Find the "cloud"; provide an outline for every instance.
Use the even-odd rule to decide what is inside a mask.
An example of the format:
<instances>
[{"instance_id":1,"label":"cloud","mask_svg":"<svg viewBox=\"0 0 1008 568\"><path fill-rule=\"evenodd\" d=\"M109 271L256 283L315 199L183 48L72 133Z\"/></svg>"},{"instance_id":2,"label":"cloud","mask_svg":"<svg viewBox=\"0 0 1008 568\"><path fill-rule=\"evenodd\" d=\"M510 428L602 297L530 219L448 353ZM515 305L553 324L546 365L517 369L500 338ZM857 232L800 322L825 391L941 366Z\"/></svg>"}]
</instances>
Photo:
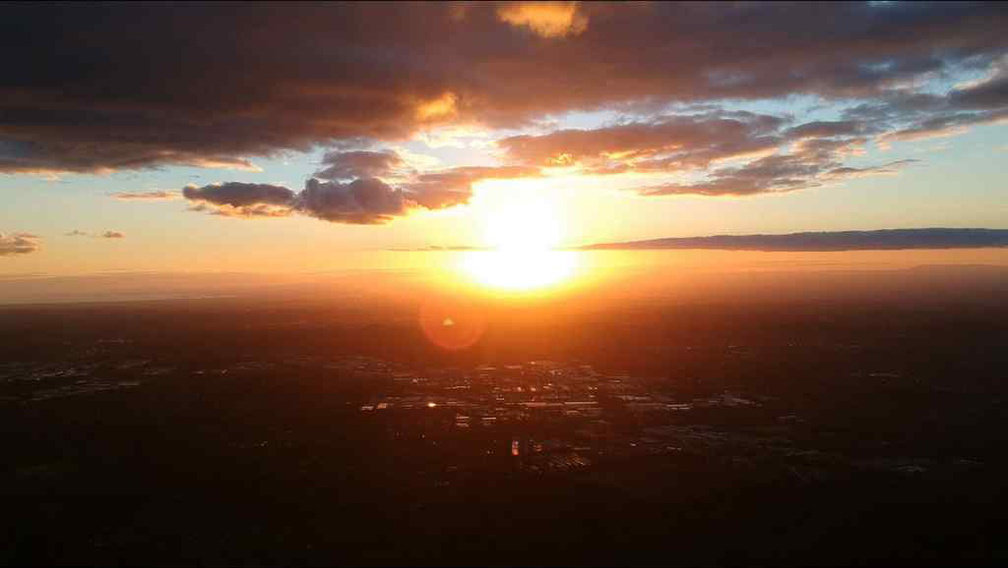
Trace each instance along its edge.
<instances>
[{"instance_id":1,"label":"cloud","mask_svg":"<svg viewBox=\"0 0 1008 568\"><path fill-rule=\"evenodd\" d=\"M976 113L953 112L938 115L918 121L901 129L886 133L879 137L880 143L887 144L892 141L913 141L954 136L967 132L971 126L1000 122L1008 119L1008 108L997 111Z\"/></svg>"},{"instance_id":2,"label":"cloud","mask_svg":"<svg viewBox=\"0 0 1008 568\"><path fill-rule=\"evenodd\" d=\"M381 224L406 214L410 207L402 191L393 188L378 178L361 178L344 184L335 181L323 182L316 179L309 179L304 190L297 196L296 207L299 211L320 219L333 222L355 224Z\"/></svg>"},{"instance_id":3,"label":"cloud","mask_svg":"<svg viewBox=\"0 0 1008 568\"><path fill-rule=\"evenodd\" d=\"M474 183L486 179L509 179L539 176L540 172L538 168L518 166L504 166L500 167L460 167L420 174L405 185L412 200L429 209L440 209L467 203L472 195Z\"/></svg>"},{"instance_id":4,"label":"cloud","mask_svg":"<svg viewBox=\"0 0 1008 568\"><path fill-rule=\"evenodd\" d=\"M40 243L41 237L30 233L19 232L21 233L0 233L0 256L24 254L34 252L40 248Z\"/></svg>"},{"instance_id":5,"label":"cloud","mask_svg":"<svg viewBox=\"0 0 1008 568\"><path fill-rule=\"evenodd\" d=\"M730 250L788 251L894 250L907 249L937 249L991 247L1008 247L1008 230L987 229L931 228L917 229L890 229L870 231L813 232L763 235L721 235L700 237L670 238L618 243L608 243L592 245L584 248L593 249L707 249Z\"/></svg>"},{"instance_id":6,"label":"cloud","mask_svg":"<svg viewBox=\"0 0 1008 568\"><path fill-rule=\"evenodd\" d=\"M262 171L245 158L225 155L203 155L187 150L159 150L155 148L146 148L143 144L157 145L159 135L140 133L129 134L128 128L122 134L126 137L137 137L145 142L138 144L110 142L96 146L94 140L105 142L106 134L81 132L50 140L43 136L26 136L15 134L12 138L0 133L0 173L21 173L51 176L57 173L68 172L99 174L107 174L120 170L150 169L162 165L171 165L251 171ZM150 128L157 129L165 125L152 124Z\"/></svg>"},{"instance_id":7,"label":"cloud","mask_svg":"<svg viewBox=\"0 0 1008 568\"><path fill-rule=\"evenodd\" d=\"M467 203L472 195L472 185L482 179L503 179L540 175L537 168L517 167L462 167L411 175L395 185L376 177L360 177L349 181L309 179L300 193L279 185L230 182L200 187L188 187L183 190L184 197L192 203L189 210L207 212L218 216L247 218L264 217L285 217L298 213L331 222L350 224L383 224L407 215L414 209L441 209ZM391 152L353 153L327 155L327 162L345 169L340 176L383 168L387 162L401 163Z\"/></svg>"},{"instance_id":8,"label":"cloud","mask_svg":"<svg viewBox=\"0 0 1008 568\"><path fill-rule=\"evenodd\" d=\"M631 173L663 174L675 179L639 188L638 193L649 196L680 194L711 195L744 195L792 191L820 186L846 178L892 174L916 160L894 160L881 165L853 166L846 162L864 153L864 147L873 142L885 149L894 141L912 141L960 134L974 125L1008 121L1008 107L972 109L963 107L963 93L987 89L988 84L999 79L993 78L944 95L924 94L885 97L847 109L838 120L819 120L796 124L793 117L705 108L702 113L655 116L642 120L593 129L567 129L540 135L517 135L496 142L512 162L529 165L574 167L580 172L599 175Z\"/></svg>"},{"instance_id":9,"label":"cloud","mask_svg":"<svg viewBox=\"0 0 1008 568\"><path fill-rule=\"evenodd\" d=\"M455 117L458 112L458 96L454 93L450 92L446 92L435 98L420 103L416 108L414 112L417 119L421 122L438 122Z\"/></svg>"},{"instance_id":10,"label":"cloud","mask_svg":"<svg viewBox=\"0 0 1008 568\"><path fill-rule=\"evenodd\" d=\"M865 134L871 131L870 127L862 122L847 120L845 121L814 121L797 126L790 129L785 133L785 137L789 139L820 138L829 138L843 136L856 136Z\"/></svg>"},{"instance_id":11,"label":"cloud","mask_svg":"<svg viewBox=\"0 0 1008 568\"><path fill-rule=\"evenodd\" d=\"M982 80L957 88L949 95L953 103L957 108L988 110L1003 108L1008 106L1008 55L1004 55L993 64L987 77Z\"/></svg>"},{"instance_id":12,"label":"cloud","mask_svg":"<svg viewBox=\"0 0 1008 568\"><path fill-rule=\"evenodd\" d=\"M202 212L207 212L212 215L233 218L277 218L288 217L292 215L293 211L288 207L266 204L253 204L245 206L237 207L226 204L216 205L209 204L206 202L199 202L189 207L189 211Z\"/></svg>"},{"instance_id":13,"label":"cloud","mask_svg":"<svg viewBox=\"0 0 1008 568\"><path fill-rule=\"evenodd\" d=\"M893 141L912 141L955 136L966 132L973 126L1002 122L1008 119L1008 77L1002 60L993 65L987 78L954 89L944 95L921 93L886 96L848 109L844 114L849 119L875 125L877 130L883 130L876 141L885 149Z\"/></svg>"},{"instance_id":14,"label":"cloud","mask_svg":"<svg viewBox=\"0 0 1008 568\"><path fill-rule=\"evenodd\" d=\"M125 234L119 231L111 230L107 230L103 232L93 234L79 230L73 230L63 234L66 236L77 237L88 237L108 239L120 239L125 238Z\"/></svg>"},{"instance_id":15,"label":"cloud","mask_svg":"<svg viewBox=\"0 0 1008 568\"><path fill-rule=\"evenodd\" d=\"M266 217L271 218L289 216L295 193L291 190L280 185L234 182L225 182L198 187L190 185L182 189L182 196L193 203L189 209L193 211L206 211L218 216L244 218Z\"/></svg>"},{"instance_id":16,"label":"cloud","mask_svg":"<svg viewBox=\"0 0 1008 568\"><path fill-rule=\"evenodd\" d=\"M378 152L371 151L329 152L324 155L322 162L326 167L316 172L313 177L328 180L344 180L369 177L386 177L404 165L404 160L395 152L387 150Z\"/></svg>"},{"instance_id":17,"label":"cloud","mask_svg":"<svg viewBox=\"0 0 1008 568\"><path fill-rule=\"evenodd\" d=\"M270 205L285 205L290 203L294 196L294 192L282 186L236 182L223 183L207 185L202 187L190 186L183 188L182 193L185 198L192 201L198 201L221 206L228 206L234 208L241 208L249 206L265 204Z\"/></svg>"},{"instance_id":18,"label":"cloud","mask_svg":"<svg viewBox=\"0 0 1008 568\"><path fill-rule=\"evenodd\" d=\"M846 166L833 169L825 173L825 176L829 178L860 177L875 175L893 174L898 172L902 168L912 164L919 163L921 160L913 159L903 159L879 165L859 168Z\"/></svg>"},{"instance_id":19,"label":"cloud","mask_svg":"<svg viewBox=\"0 0 1008 568\"><path fill-rule=\"evenodd\" d=\"M751 154L775 147L784 140L777 132L787 119L774 116L744 112L663 117L653 122L638 122L590 130L562 130L539 136L522 135L503 139L497 142L510 158L522 164L544 166L563 166L580 165L592 173L617 173L631 169L642 170L671 169L686 166L706 166L713 161Z\"/></svg>"},{"instance_id":20,"label":"cloud","mask_svg":"<svg viewBox=\"0 0 1008 568\"><path fill-rule=\"evenodd\" d=\"M860 134L872 131L871 127L855 121L812 122L790 127L790 117L742 112L708 112L695 115L666 116L650 123L639 122L589 130L564 130L540 136L521 136L504 139L499 143L511 158L522 163L580 167L586 173L600 174L641 173L702 177L701 181L664 183L637 189L641 195L695 194L702 195L744 195L795 190L821 185L826 180L853 174L853 168L844 169L843 159L859 152L868 139ZM861 168L859 174L883 173L883 168ZM740 166L727 165L742 161Z\"/></svg>"},{"instance_id":21,"label":"cloud","mask_svg":"<svg viewBox=\"0 0 1008 568\"><path fill-rule=\"evenodd\" d=\"M497 10L497 17L502 21L518 27L526 27L536 34L544 38L554 38L581 34L588 27L588 19L584 14L579 12L577 2L512 2L500 6Z\"/></svg>"},{"instance_id":22,"label":"cloud","mask_svg":"<svg viewBox=\"0 0 1008 568\"><path fill-rule=\"evenodd\" d=\"M571 111L782 98L800 93L842 103L911 96L922 79L995 66L1008 48L1008 11L998 4L888 3L769 4L626 3L472 4L463 9L448 3L346 3L263 5L202 4L197 6L106 4L98 6L16 5L6 8L0 48L21 55L6 63L0 91L0 172L105 172L172 165L256 169L251 159L322 147L358 147L367 139L396 144L432 126L477 124L495 128L515 128ZM978 112L1004 109L1004 80L998 77L952 94L947 110ZM228 30L227 41L208 30Z\"/></svg>"},{"instance_id":23,"label":"cloud","mask_svg":"<svg viewBox=\"0 0 1008 568\"><path fill-rule=\"evenodd\" d=\"M360 178L347 183L310 178L300 193L279 185L231 182L198 188L188 187L183 190L183 195L193 203L189 210L207 212L218 216L244 218L264 218L286 217L298 213L333 222L351 224L381 224L406 214L414 203L408 201L401 190L395 189L378 178Z\"/></svg>"},{"instance_id":24,"label":"cloud","mask_svg":"<svg viewBox=\"0 0 1008 568\"><path fill-rule=\"evenodd\" d=\"M895 161L880 165L859 168L841 165L841 155L850 151L850 145L864 143L858 140L818 141L814 144L807 144L792 153L771 155L754 160L742 166L714 170L705 180L689 183L670 183L637 189L640 194L648 196L687 194L715 196L741 196L758 194L787 192L817 187L846 178L892 174L904 167L919 161L910 159Z\"/></svg>"},{"instance_id":25,"label":"cloud","mask_svg":"<svg viewBox=\"0 0 1008 568\"><path fill-rule=\"evenodd\" d=\"M417 204L408 200L402 190L394 188L377 178L361 178L345 183L310 178L301 192L295 192L282 186L233 182L196 188L186 188L183 193L188 200L195 202L189 209L195 211L205 211L217 216L248 218L285 217L298 213L332 222L350 224L382 224L407 214Z\"/></svg>"},{"instance_id":26,"label":"cloud","mask_svg":"<svg viewBox=\"0 0 1008 568\"><path fill-rule=\"evenodd\" d=\"M134 200L139 201L160 201L177 199L181 195L177 192L171 191L157 190L158 191L138 192L118 192L111 194L114 199L128 201Z\"/></svg>"}]
</instances>

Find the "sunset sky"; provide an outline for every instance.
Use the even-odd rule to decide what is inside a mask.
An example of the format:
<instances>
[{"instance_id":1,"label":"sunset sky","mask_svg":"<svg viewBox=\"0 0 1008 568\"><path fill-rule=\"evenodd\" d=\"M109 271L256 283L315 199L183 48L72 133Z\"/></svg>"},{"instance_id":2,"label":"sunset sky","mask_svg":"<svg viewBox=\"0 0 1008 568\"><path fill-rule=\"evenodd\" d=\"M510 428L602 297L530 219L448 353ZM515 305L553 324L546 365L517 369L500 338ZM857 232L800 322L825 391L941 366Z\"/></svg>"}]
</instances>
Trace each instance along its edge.
<instances>
[{"instance_id":1,"label":"sunset sky","mask_svg":"<svg viewBox=\"0 0 1008 568\"><path fill-rule=\"evenodd\" d=\"M871 2L862 4L600 4L559 3L244 5L6 5L0 8L0 41L7 56L0 80L0 274L77 274L106 271L310 271L352 266L373 252L434 247L547 248L676 236L927 227L1008 227L1008 11L1004 4Z\"/></svg>"}]
</instances>

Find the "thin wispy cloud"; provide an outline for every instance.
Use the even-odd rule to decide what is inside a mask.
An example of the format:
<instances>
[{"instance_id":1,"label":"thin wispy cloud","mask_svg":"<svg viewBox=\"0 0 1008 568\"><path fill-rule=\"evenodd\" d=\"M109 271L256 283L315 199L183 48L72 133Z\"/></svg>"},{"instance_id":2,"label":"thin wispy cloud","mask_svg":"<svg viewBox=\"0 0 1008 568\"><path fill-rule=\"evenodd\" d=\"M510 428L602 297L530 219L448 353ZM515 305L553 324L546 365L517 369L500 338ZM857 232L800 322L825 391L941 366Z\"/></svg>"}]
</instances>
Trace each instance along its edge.
<instances>
[{"instance_id":1,"label":"thin wispy cloud","mask_svg":"<svg viewBox=\"0 0 1008 568\"><path fill-rule=\"evenodd\" d=\"M180 193L175 191L155 190L157 191L135 192L117 192L110 195L115 199L125 201L164 201L177 199L181 197Z\"/></svg>"},{"instance_id":2,"label":"thin wispy cloud","mask_svg":"<svg viewBox=\"0 0 1008 568\"><path fill-rule=\"evenodd\" d=\"M120 239L125 238L125 234L119 231L109 230L94 233L78 230L73 230L63 234L66 236L75 237L87 237L103 239Z\"/></svg>"}]
</instances>

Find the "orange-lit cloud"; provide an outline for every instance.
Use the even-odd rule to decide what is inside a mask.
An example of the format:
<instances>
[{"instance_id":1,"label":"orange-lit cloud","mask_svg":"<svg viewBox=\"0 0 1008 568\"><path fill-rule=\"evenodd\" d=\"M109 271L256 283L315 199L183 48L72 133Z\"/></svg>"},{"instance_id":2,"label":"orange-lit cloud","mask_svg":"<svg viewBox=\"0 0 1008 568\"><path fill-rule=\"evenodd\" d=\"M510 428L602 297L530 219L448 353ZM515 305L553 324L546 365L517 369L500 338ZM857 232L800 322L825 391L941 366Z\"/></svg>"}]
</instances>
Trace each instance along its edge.
<instances>
[{"instance_id":1,"label":"orange-lit cloud","mask_svg":"<svg viewBox=\"0 0 1008 568\"><path fill-rule=\"evenodd\" d=\"M516 166L505 166L503 167L460 167L419 174L405 185L414 200L423 207L430 209L439 209L467 203L472 195L474 183L484 179L509 179L539 176L539 170L535 168Z\"/></svg>"},{"instance_id":2,"label":"orange-lit cloud","mask_svg":"<svg viewBox=\"0 0 1008 568\"><path fill-rule=\"evenodd\" d=\"M423 122L444 120L452 118L457 114L457 97L454 93L446 92L434 99L419 104L416 109L416 116L419 121Z\"/></svg>"},{"instance_id":3,"label":"orange-lit cloud","mask_svg":"<svg viewBox=\"0 0 1008 568\"><path fill-rule=\"evenodd\" d=\"M554 38L580 34L586 30L589 22L587 16L579 11L577 2L512 2L499 7L496 13L499 19L512 25L526 27L539 36L546 38Z\"/></svg>"},{"instance_id":4,"label":"orange-lit cloud","mask_svg":"<svg viewBox=\"0 0 1008 568\"><path fill-rule=\"evenodd\" d=\"M290 207L258 203L242 206L235 206L227 204L213 204L205 201L201 201L190 205L188 209L195 212L206 212L212 215L221 217L243 219L266 218L279 218L292 216L293 212Z\"/></svg>"},{"instance_id":5,"label":"orange-lit cloud","mask_svg":"<svg viewBox=\"0 0 1008 568\"><path fill-rule=\"evenodd\" d=\"M40 247L41 236L29 233L20 232L18 233L0 233L0 256L25 254L37 251Z\"/></svg>"}]
</instances>

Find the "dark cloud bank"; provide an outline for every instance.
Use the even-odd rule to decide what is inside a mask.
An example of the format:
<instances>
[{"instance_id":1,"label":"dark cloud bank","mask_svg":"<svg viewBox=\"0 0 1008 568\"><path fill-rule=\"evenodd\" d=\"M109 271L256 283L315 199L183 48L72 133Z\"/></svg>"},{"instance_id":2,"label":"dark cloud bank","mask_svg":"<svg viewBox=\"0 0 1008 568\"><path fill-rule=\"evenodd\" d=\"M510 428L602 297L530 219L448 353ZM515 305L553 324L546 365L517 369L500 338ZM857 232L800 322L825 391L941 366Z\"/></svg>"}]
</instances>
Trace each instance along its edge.
<instances>
[{"instance_id":1,"label":"dark cloud bank","mask_svg":"<svg viewBox=\"0 0 1008 568\"><path fill-rule=\"evenodd\" d=\"M472 119L494 126L514 126L554 113L631 103L771 98L808 93L830 98L870 98L893 92L925 74L938 74L963 65L986 69L1005 53L1008 9L1001 3L583 4L578 7L579 28L559 37L541 37L531 28L503 17L501 6L477 3L461 9L448 3L212 4L60 4L7 4L0 8L0 47L11 56L0 79L0 108L3 118L0 170L9 171L63 170L84 171L170 164L220 164L245 167L247 157L365 138L400 139L426 124L447 118ZM953 108L988 109L1005 105L1004 85L992 83L952 96Z\"/></svg>"},{"instance_id":2,"label":"dark cloud bank","mask_svg":"<svg viewBox=\"0 0 1008 568\"><path fill-rule=\"evenodd\" d=\"M336 148L302 190L232 183L187 190L194 206L220 215L264 217L302 213L337 222L380 223L416 208L436 209L466 202L476 179L537 174L540 167L577 164L594 173L693 171L703 174L695 179L639 188L641 194L741 195L802 189L853 176L891 173L911 162L902 160L856 168L845 162L868 144L933 137L1008 118L1008 9L1004 3L965 3L715 3L579 4L565 19L539 20L516 4L357 3L303 4L6 4L0 7L0 47L11 56L0 79L0 172L96 172L175 165L252 168L251 158L320 147ZM520 128L571 110L619 111L627 120L616 126L511 137L499 144L510 164L503 168L463 168L431 173L415 173L394 152L361 150L362 144L404 140L421 129L447 123L479 124L493 128ZM797 124L792 117L726 111L726 102L778 99L803 94L847 108L836 120ZM941 94L921 90L920 83L970 69L984 78ZM676 103L704 111L669 113ZM147 199L123 193L121 199Z\"/></svg>"},{"instance_id":3,"label":"dark cloud bank","mask_svg":"<svg viewBox=\"0 0 1008 568\"><path fill-rule=\"evenodd\" d=\"M617 243L596 244L583 248L596 250L617 249L706 249L770 251L833 251L856 250L931 249L996 247L1008 247L1008 230L986 229L927 228L923 229L897 229L866 231L810 232L786 234L724 235L682 238L670 238Z\"/></svg>"}]
</instances>

